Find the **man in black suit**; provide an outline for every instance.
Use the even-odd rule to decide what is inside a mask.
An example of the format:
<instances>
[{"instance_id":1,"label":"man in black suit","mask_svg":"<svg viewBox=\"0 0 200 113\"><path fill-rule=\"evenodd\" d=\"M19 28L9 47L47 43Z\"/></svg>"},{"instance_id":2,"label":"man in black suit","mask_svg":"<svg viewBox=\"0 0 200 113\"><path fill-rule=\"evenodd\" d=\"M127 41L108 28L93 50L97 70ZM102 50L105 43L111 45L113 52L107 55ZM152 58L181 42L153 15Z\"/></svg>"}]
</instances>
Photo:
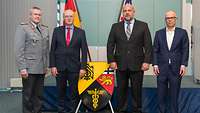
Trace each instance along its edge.
<instances>
[{"instance_id":1,"label":"man in black suit","mask_svg":"<svg viewBox=\"0 0 200 113\"><path fill-rule=\"evenodd\" d=\"M107 55L108 63L110 63L110 67L114 69L117 69L117 98L117 111L121 113L122 112L126 112L126 107L128 86L129 80L130 78L132 95L133 98L132 103L133 113L142 113L142 91L143 75L145 70L146 72L149 68L149 65L151 61L152 51L152 42L151 37L147 23L134 19L135 10L133 6L130 4L125 4L124 8L123 6L123 11L124 21L117 23L113 24L110 32L107 44Z\"/></svg>"},{"instance_id":2,"label":"man in black suit","mask_svg":"<svg viewBox=\"0 0 200 113\"><path fill-rule=\"evenodd\" d=\"M87 45L86 38L84 30L78 28L73 25L74 16L74 12L71 10L66 10L64 13L64 17L65 25L63 26L57 27L54 29L50 53L50 64L52 75L56 77L56 81L58 90L58 113L62 113L69 112L71 113L76 111L75 110L79 100L78 95L78 87L77 87L79 75L82 76L86 73L85 68L85 67L87 60ZM66 97L66 92L67 80L68 82L70 91L68 92L70 97ZM70 102L70 104L65 105L65 101ZM82 55L81 56L81 61L80 58L80 50Z\"/></svg>"}]
</instances>

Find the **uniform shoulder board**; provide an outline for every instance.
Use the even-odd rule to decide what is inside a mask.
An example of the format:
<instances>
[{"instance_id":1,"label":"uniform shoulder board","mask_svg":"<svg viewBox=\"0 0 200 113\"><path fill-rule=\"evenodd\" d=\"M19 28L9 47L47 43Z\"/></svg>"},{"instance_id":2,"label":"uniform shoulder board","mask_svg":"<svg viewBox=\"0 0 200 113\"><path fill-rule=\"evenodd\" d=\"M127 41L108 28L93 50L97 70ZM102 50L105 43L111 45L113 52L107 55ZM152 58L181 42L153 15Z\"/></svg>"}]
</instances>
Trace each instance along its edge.
<instances>
[{"instance_id":1,"label":"uniform shoulder board","mask_svg":"<svg viewBox=\"0 0 200 113\"><path fill-rule=\"evenodd\" d=\"M28 23L22 22L21 21L20 25L28 25Z\"/></svg>"},{"instance_id":2,"label":"uniform shoulder board","mask_svg":"<svg viewBox=\"0 0 200 113\"><path fill-rule=\"evenodd\" d=\"M41 24L41 26L46 27L48 28L49 27L43 24Z\"/></svg>"}]
</instances>

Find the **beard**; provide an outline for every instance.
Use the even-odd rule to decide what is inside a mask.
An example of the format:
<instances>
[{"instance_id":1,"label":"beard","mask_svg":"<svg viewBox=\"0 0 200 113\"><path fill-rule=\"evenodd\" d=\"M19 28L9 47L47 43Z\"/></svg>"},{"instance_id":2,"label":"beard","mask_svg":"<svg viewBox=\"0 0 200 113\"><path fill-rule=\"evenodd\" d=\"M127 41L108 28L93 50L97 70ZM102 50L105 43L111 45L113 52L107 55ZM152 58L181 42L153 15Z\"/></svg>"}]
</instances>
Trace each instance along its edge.
<instances>
[{"instance_id":1,"label":"beard","mask_svg":"<svg viewBox=\"0 0 200 113\"><path fill-rule=\"evenodd\" d=\"M127 21L130 21L134 18L132 17L128 17L130 16L123 18Z\"/></svg>"}]
</instances>

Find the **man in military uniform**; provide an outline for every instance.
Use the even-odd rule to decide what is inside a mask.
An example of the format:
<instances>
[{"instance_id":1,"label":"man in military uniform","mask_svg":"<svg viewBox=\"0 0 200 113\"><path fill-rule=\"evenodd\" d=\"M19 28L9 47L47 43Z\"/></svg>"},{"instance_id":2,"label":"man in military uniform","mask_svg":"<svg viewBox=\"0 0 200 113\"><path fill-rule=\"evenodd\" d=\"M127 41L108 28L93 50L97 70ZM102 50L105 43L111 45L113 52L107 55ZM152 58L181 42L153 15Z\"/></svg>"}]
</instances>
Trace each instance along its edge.
<instances>
[{"instance_id":1,"label":"man in military uniform","mask_svg":"<svg viewBox=\"0 0 200 113\"><path fill-rule=\"evenodd\" d=\"M22 77L23 91L23 101L22 99L23 105L23 113L41 113L42 100L44 81L45 74L47 71L48 63L49 43L49 34L48 27L40 23L42 14L41 9L38 7L32 7L30 10L30 14L29 21L25 23L21 23L17 28L15 36L15 52L16 62L20 76Z\"/></svg>"}]
</instances>

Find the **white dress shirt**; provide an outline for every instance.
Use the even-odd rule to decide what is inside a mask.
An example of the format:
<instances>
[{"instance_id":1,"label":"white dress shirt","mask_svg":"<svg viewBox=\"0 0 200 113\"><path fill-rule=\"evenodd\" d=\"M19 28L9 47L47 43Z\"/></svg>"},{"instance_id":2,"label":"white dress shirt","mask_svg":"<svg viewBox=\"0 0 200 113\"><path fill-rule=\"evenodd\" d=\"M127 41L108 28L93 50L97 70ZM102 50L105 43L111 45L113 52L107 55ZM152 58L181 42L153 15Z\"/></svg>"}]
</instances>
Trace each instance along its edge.
<instances>
[{"instance_id":1,"label":"white dress shirt","mask_svg":"<svg viewBox=\"0 0 200 113\"><path fill-rule=\"evenodd\" d=\"M136 19L132 19L130 22L130 30L132 31L134 26L135 20ZM124 27L125 31L126 32L128 24L128 21L125 21Z\"/></svg>"},{"instance_id":2,"label":"white dress shirt","mask_svg":"<svg viewBox=\"0 0 200 113\"><path fill-rule=\"evenodd\" d=\"M172 44L175 32L175 26L174 28L170 30L167 28L166 29L166 36L168 48L170 51ZM169 59L169 64L171 64L171 59Z\"/></svg>"},{"instance_id":3,"label":"white dress shirt","mask_svg":"<svg viewBox=\"0 0 200 113\"><path fill-rule=\"evenodd\" d=\"M173 40L175 32L175 26L174 28L170 30L167 28L166 29L166 35L168 48L170 51Z\"/></svg>"},{"instance_id":4,"label":"white dress shirt","mask_svg":"<svg viewBox=\"0 0 200 113\"><path fill-rule=\"evenodd\" d=\"M166 29L166 38L169 51L170 50L173 42L175 31L175 26L174 28L170 30L167 28ZM171 64L171 59L169 59L169 64ZM154 67L158 67L158 65L154 65ZM186 67L183 65L181 65L181 67Z\"/></svg>"}]
</instances>

